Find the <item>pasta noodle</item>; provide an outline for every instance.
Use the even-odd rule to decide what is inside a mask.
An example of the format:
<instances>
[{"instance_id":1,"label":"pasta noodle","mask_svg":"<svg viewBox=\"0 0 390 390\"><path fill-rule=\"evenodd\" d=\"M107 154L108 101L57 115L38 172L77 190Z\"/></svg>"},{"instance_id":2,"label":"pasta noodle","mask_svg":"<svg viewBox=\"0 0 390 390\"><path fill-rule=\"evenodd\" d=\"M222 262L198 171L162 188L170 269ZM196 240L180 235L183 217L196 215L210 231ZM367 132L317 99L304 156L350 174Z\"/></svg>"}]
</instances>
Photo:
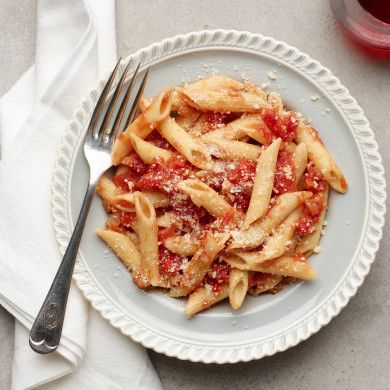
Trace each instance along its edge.
<instances>
[{"instance_id":1,"label":"pasta noodle","mask_svg":"<svg viewBox=\"0 0 390 390\"><path fill-rule=\"evenodd\" d=\"M250 224L265 214L268 208L269 202L271 197L275 173L276 162L281 141L279 137L262 153L258 160L254 185L247 213L244 222L244 229L248 228Z\"/></svg>"},{"instance_id":2,"label":"pasta noodle","mask_svg":"<svg viewBox=\"0 0 390 390\"><path fill-rule=\"evenodd\" d=\"M229 300L232 308L236 310L241 307L247 293L248 287L248 272L236 268L232 268L230 273L229 288Z\"/></svg>"},{"instance_id":3,"label":"pasta noodle","mask_svg":"<svg viewBox=\"0 0 390 390\"><path fill-rule=\"evenodd\" d=\"M205 149L203 145L199 143L194 139L182 128L177 124L174 118L168 118L160 124L159 129L162 136L179 152L191 163L195 166L202 169L208 169L211 165L211 158Z\"/></svg>"}]
</instances>

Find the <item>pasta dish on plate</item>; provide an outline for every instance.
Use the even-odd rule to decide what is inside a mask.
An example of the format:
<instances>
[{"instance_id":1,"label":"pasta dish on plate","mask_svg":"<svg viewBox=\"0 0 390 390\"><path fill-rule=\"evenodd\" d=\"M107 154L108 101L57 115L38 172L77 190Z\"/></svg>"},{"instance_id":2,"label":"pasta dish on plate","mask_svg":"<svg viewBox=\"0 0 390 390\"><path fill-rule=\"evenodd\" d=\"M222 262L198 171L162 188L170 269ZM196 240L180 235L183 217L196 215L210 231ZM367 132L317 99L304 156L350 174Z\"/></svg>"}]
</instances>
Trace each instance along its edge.
<instances>
[{"instance_id":1,"label":"pasta dish on plate","mask_svg":"<svg viewBox=\"0 0 390 390\"><path fill-rule=\"evenodd\" d=\"M287 284L300 280L314 280L316 275L307 258L320 250L319 243L324 225L330 187L341 193L347 192L347 182L325 147L317 131L298 113L286 109L279 95L274 92L266 92L249 81L242 82L220 75L198 80L191 84L163 90L160 95L152 99L143 98L140 105L140 114L125 130L115 142L112 153L112 161L116 168L113 177L102 175L97 188L108 216L105 229L97 229L97 234L116 254L131 272L134 283L141 289L163 288L171 297L187 297L186 314L190 317L228 297L233 310L241 307L247 294L277 293Z\"/></svg>"}]
</instances>

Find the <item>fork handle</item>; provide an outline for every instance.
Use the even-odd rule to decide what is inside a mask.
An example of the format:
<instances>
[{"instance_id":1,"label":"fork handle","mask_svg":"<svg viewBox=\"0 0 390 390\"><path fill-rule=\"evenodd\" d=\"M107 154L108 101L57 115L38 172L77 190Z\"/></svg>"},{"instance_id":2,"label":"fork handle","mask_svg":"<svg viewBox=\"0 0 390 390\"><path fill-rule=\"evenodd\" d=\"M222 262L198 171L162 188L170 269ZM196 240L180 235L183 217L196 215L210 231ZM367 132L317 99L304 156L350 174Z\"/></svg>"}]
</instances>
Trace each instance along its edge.
<instances>
[{"instance_id":1,"label":"fork handle","mask_svg":"<svg viewBox=\"0 0 390 390\"><path fill-rule=\"evenodd\" d=\"M64 256L48 293L31 329L29 340L29 344L34 351L43 354L54 352L57 348L60 342L63 324L67 302L75 261L86 221L93 199L96 186L96 181L89 183L77 222Z\"/></svg>"}]
</instances>

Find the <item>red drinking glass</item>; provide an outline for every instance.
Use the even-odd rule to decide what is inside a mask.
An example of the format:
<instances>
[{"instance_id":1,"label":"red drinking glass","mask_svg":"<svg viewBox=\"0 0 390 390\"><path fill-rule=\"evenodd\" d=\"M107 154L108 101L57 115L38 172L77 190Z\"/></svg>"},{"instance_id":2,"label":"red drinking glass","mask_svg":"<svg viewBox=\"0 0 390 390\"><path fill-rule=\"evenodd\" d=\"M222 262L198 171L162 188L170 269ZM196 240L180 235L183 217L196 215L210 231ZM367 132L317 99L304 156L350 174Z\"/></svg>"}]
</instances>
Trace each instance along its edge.
<instances>
[{"instance_id":1,"label":"red drinking glass","mask_svg":"<svg viewBox=\"0 0 390 390\"><path fill-rule=\"evenodd\" d=\"M390 58L390 0L330 0L331 7L336 17L350 37L362 47L368 50L371 54L375 54L386 58Z\"/></svg>"}]
</instances>

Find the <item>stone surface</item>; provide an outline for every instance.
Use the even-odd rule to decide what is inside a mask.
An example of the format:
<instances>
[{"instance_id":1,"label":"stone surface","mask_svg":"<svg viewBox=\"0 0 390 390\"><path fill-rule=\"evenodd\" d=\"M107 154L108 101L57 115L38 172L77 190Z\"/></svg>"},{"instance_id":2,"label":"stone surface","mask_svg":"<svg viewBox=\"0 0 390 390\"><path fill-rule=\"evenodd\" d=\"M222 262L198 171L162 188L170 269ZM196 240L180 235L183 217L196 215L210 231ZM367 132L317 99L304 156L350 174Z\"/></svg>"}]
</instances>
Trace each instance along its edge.
<instances>
[{"instance_id":1,"label":"stone surface","mask_svg":"<svg viewBox=\"0 0 390 390\"><path fill-rule=\"evenodd\" d=\"M195 30L219 28L230 28L255 32L274 37L297 47L330 68L360 103L372 125L384 159L385 168L390 172L390 127L390 111L387 106L390 99L390 63L376 61L363 55L344 38L329 8L328 2L323 0L231 0L200 0L196 2L187 0L151 0L137 1L117 0L117 30L118 54L124 56L137 49L170 36ZM390 231L386 225L381 247L376 260L363 286L345 309L328 325L310 339L287 351L258 361L229 365L208 365L181 361L150 352L165 389L225 389L230 388L251 389L255 388L280 389L390 389L389 351L390 335L388 330L390 321L390 285L388 281L390 266L386 254L390 252ZM1 33L0 40L1 64L0 95L4 94L28 67L33 63L35 39L35 0L0 0L0 17ZM12 354L12 342L13 326L11 318L5 311L0 309L0 388L8 389Z\"/></svg>"}]
</instances>

